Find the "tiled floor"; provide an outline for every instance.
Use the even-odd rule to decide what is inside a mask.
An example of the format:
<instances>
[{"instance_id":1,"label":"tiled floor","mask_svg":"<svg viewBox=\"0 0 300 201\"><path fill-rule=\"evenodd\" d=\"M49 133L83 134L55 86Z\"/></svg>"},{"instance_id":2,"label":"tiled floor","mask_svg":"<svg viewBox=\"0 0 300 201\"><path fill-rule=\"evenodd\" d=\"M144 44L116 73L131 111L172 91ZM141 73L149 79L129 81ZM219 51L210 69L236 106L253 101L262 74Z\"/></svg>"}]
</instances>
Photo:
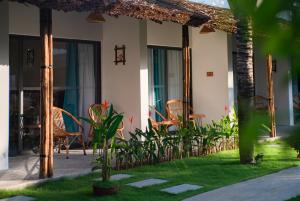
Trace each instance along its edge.
<instances>
[{"instance_id":1,"label":"tiled floor","mask_svg":"<svg viewBox=\"0 0 300 201\"><path fill-rule=\"evenodd\" d=\"M10 169L5 171L0 171L0 189L10 189L21 188L37 183L45 181L45 180L38 180L39 170L39 159L38 155L24 155L20 156L9 158ZM84 156L82 150L70 150L70 158L66 159L64 154L60 155L55 153L54 158L54 178L57 178L65 176L74 176L86 174L91 172L92 162L94 160L94 156L92 154L92 150L87 150L87 154L88 155Z\"/></svg>"}]
</instances>

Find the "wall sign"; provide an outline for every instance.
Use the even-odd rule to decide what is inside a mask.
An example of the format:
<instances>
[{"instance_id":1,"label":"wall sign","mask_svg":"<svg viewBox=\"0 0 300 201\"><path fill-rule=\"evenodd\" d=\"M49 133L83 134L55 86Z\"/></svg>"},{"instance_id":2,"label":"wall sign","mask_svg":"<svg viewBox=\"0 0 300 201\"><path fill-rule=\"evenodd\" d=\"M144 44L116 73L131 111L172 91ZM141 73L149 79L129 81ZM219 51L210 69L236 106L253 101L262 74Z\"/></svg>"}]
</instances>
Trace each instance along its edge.
<instances>
[{"instance_id":1,"label":"wall sign","mask_svg":"<svg viewBox=\"0 0 300 201\"><path fill-rule=\"evenodd\" d=\"M214 75L214 73L212 72L207 72L207 77L213 77Z\"/></svg>"},{"instance_id":2,"label":"wall sign","mask_svg":"<svg viewBox=\"0 0 300 201\"><path fill-rule=\"evenodd\" d=\"M114 51L115 49L115 62L114 60L115 65L118 65L118 63L123 63L124 66L126 62L125 51L125 45L119 46L116 45Z\"/></svg>"}]
</instances>

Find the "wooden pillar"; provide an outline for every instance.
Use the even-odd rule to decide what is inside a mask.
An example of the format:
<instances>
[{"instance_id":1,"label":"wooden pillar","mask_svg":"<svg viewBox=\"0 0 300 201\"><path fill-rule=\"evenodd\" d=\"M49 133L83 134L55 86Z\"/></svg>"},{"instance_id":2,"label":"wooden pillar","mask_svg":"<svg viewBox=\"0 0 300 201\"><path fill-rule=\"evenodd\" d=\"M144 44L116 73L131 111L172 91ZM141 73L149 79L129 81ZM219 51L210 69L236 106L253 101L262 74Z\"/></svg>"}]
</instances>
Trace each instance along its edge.
<instances>
[{"instance_id":1,"label":"wooden pillar","mask_svg":"<svg viewBox=\"0 0 300 201\"><path fill-rule=\"evenodd\" d=\"M271 123L271 130L270 137L276 137L276 129L275 112L274 94L273 79L273 71L272 56L273 55L269 54L267 56L267 78L268 96L268 109L270 117Z\"/></svg>"},{"instance_id":2,"label":"wooden pillar","mask_svg":"<svg viewBox=\"0 0 300 201\"><path fill-rule=\"evenodd\" d=\"M41 94L40 98L41 108L41 126L40 149L40 178L48 178L53 176L53 119L52 115L53 97L53 48L52 25L52 13L51 9L40 9L40 25L41 47L41 57L42 55L41 64Z\"/></svg>"},{"instance_id":3,"label":"wooden pillar","mask_svg":"<svg viewBox=\"0 0 300 201\"><path fill-rule=\"evenodd\" d=\"M190 85L191 75L190 56L189 37L189 32L188 27L187 25L183 25L182 28L182 35L183 63L182 61L183 65L183 126L186 127L188 123L190 111L189 112L190 98Z\"/></svg>"}]
</instances>

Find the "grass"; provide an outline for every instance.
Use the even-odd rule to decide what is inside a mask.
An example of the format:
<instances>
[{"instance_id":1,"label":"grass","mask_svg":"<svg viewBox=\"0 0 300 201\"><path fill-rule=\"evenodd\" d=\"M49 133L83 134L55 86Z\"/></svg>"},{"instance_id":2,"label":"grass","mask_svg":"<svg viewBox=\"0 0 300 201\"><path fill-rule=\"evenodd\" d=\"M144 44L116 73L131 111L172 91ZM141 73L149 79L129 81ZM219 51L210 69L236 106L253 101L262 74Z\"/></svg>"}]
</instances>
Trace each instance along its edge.
<instances>
[{"instance_id":1,"label":"grass","mask_svg":"<svg viewBox=\"0 0 300 201\"><path fill-rule=\"evenodd\" d=\"M38 186L16 191L0 191L0 198L18 195L23 195L32 196L41 201L86 201L101 200L105 201L109 200L120 201L154 201L158 200L171 201L181 200L187 197L217 188L275 172L290 167L300 165L300 161L296 161L296 152L284 144L278 141L273 143L266 143L258 147L256 153L265 153L264 161L259 165L243 165L239 164L238 154L238 150L230 151L226 151L209 156L197 158L192 158L168 162L153 166L146 166L120 172L134 175L134 177L120 181L119 183L121 190L119 194L113 196L99 197L92 196L92 180L98 176L100 176L95 173L73 179L62 179L58 181L48 182ZM197 184L204 187L196 191L188 192L177 195L171 195L158 191L163 188L184 183ZM167 179L169 182L156 186L138 189L124 185L131 182L142 180L147 178L158 178Z\"/></svg>"}]
</instances>

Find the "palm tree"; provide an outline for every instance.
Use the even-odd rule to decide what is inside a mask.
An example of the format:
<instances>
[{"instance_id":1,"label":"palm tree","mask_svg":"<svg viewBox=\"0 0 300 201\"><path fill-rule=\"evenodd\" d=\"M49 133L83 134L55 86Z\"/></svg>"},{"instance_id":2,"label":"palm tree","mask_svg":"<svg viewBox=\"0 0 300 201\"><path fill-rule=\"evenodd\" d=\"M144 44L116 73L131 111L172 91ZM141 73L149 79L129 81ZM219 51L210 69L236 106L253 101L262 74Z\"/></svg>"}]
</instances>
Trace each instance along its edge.
<instances>
[{"instance_id":1,"label":"palm tree","mask_svg":"<svg viewBox=\"0 0 300 201\"><path fill-rule=\"evenodd\" d=\"M239 130L239 146L240 162L244 164L251 163L253 162L255 137L248 129L248 122L251 118L254 107L255 85L254 79L253 56L253 38L252 21L246 11L240 7L241 0L229 0L229 4L233 11L237 22L236 44L237 50L237 56L236 73L237 79L238 108Z\"/></svg>"}]
</instances>

